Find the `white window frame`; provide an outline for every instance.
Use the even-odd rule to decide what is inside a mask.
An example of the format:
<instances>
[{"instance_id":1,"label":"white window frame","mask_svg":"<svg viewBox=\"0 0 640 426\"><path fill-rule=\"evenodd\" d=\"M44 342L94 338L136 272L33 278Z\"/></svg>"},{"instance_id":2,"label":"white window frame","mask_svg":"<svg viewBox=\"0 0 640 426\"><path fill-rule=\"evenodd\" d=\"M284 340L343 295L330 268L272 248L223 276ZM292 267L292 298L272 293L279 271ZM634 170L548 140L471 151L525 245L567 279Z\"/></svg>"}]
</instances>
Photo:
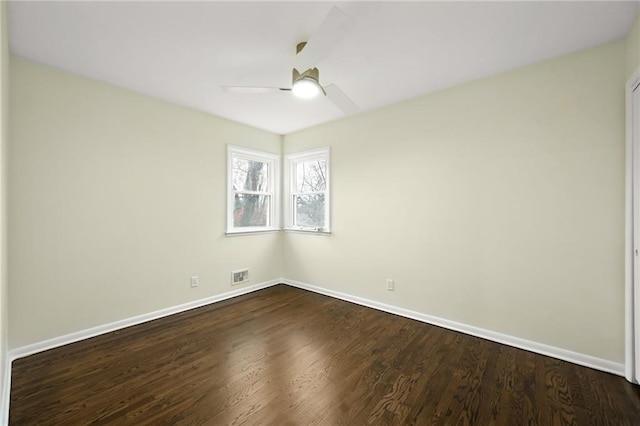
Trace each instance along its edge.
<instances>
[{"instance_id":1,"label":"white window frame","mask_svg":"<svg viewBox=\"0 0 640 426\"><path fill-rule=\"evenodd\" d=\"M331 214L330 216L331 183L330 147L321 148L289 154L285 156L285 196L284 200L285 224L285 229L290 230L322 233L327 234L331 232ZM293 198L298 194L293 192L296 187L296 164L301 162L311 161L321 159L326 161L326 190L324 191L325 197L325 226L322 228L309 228L294 226L294 220L295 216Z\"/></svg>"},{"instance_id":2,"label":"white window frame","mask_svg":"<svg viewBox=\"0 0 640 426\"><path fill-rule=\"evenodd\" d=\"M280 203L279 193L280 183L280 155L233 145L227 145L227 235L242 234L261 232L279 231L280 215L279 207ZM268 183L269 191L262 193L258 195L268 195L271 199L267 226L234 227L234 202L236 191L233 190L233 158L240 158L255 161L269 163L269 170Z\"/></svg>"}]
</instances>

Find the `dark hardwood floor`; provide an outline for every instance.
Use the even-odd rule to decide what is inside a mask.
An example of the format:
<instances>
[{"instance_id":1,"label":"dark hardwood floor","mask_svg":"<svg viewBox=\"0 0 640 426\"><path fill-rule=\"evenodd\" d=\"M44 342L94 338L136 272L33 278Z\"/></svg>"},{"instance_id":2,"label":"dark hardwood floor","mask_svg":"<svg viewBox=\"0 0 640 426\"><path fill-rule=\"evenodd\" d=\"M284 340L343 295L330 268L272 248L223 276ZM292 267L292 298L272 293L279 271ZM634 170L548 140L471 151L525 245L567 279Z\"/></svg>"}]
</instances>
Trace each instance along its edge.
<instances>
[{"instance_id":1,"label":"dark hardwood floor","mask_svg":"<svg viewBox=\"0 0 640 426\"><path fill-rule=\"evenodd\" d=\"M640 387L629 384L623 378L290 287L282 285L16 360L13 364L10 415L11 425L152 424L200 425L253 424L284 425L406 425L640 425Z\"/></svg>"}]
</instances>

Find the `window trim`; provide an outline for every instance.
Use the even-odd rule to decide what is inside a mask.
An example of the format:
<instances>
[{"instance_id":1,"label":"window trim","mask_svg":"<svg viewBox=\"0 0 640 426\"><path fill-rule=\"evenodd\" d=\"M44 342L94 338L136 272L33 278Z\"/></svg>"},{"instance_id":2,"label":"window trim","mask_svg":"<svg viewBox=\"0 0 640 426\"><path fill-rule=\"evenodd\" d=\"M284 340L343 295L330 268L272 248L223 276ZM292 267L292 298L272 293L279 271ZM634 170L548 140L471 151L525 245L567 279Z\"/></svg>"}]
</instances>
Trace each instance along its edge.
<instances>
[{"instance_id":1,"label":"window trim","mask_svg":"<svg viewBox=\"0 0 640 426\"><path fill-rule=\"evenodd\" d=\"M280 155L268 152L256 150L239 146L227 144L227 188L226 205L227 216L226 235L251 234L266 232L280 231L280 163ZM241 158L256 161L264 162L269 164L269 175L268 179L270 191L263 193L270 196L271 200L269 212L269 222L267 226L258 226L234 227L233 222L234 198L236 192L233 189L233 158Z\"/></svg>"},{"instance_id":2,"label":"window trim","mask_svg":"<svg viewBox=\"0 0 640 426\"><path fill-rule=\"evenodd\" d=\"M285 189L284 192L286 194L283 201L284 215L284 229L287 231L296 231L306 233L331 234L331 172L330 151L330 147L323 147L289 154L285 155L284 168ZM326 190L324 191L325 197L325 226L319 229L313 228L297 227L293 225L294 219L294 211L293 198L297 193L292 190L296 188L295 181L295 165L299 162L314 160L315 159L322 159L326 161Z\"/></svg>"}]
</instances>

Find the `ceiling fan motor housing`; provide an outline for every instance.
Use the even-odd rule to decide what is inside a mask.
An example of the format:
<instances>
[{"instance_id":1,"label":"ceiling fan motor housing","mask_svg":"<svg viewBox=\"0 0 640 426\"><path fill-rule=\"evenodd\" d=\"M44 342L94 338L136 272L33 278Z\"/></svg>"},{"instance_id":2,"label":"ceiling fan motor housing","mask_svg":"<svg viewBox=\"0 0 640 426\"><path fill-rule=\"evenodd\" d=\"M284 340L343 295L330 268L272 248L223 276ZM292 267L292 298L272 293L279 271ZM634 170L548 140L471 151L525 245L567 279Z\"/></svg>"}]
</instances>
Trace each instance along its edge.
<instances>
[{"instance_id":1,"label":"ceiling fan motor housing","mask_svg":"<svg viewBox=\"0 0 640 426\"><path fill-rule=\"evenodd\" d=\"M326 95L326 93L319 81L319 72L318 68L311 68L301 73L295 68L293 68L292 75L292 85L295 85L296 82L302 80L312 80L319 88L324 95Z\"/></svg>"}]
</instances>

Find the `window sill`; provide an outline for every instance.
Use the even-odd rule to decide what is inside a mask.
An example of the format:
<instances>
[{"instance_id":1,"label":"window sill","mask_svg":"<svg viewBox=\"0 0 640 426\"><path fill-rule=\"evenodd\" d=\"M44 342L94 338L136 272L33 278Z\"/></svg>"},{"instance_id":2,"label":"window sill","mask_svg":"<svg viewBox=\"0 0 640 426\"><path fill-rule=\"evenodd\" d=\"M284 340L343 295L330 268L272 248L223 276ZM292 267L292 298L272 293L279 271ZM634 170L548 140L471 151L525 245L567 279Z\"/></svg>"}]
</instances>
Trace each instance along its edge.
<instances>
[{"instance_id":1,"label":"window sill","mask_svg":"<svg viewBox=\"0 0 640 426\"><path fill-rule=\"evenodd\" d=\"M332 235L331 231L322 231L310 229L286 228L285 227L284 231L288 233L292 233L309 234L313 235L330 236Z\"/></svg>"},{"instance_id":2,"label":"window sill","mask_svg":"<svg viewBox=\"0 0 640 426\"><path fill-rule=\"evenodd\" d=\"M277 233L281 231L281 230L277 228L275 229L256 230L238 231L229 231L225 232L225 236L230 237L240 236L247 235L255 235L266 234Z\"/></svg>"},{"instance_id":3,"label":"window sill","mask_svg":"<svg viewBox=\"0 0 640 426\"><path fill-rule=\"evenodd\" d=\"M281 229L254 230L242 231L230 231L225 232L225 236L229 237L233 237L247 235L253 235L268 234L277 233L281 231L288 233L296 233L312 235L330 236L332 235L331 231L320 231L311 229L295 228L285 228Z\"/></svg>"}]
</instances>

